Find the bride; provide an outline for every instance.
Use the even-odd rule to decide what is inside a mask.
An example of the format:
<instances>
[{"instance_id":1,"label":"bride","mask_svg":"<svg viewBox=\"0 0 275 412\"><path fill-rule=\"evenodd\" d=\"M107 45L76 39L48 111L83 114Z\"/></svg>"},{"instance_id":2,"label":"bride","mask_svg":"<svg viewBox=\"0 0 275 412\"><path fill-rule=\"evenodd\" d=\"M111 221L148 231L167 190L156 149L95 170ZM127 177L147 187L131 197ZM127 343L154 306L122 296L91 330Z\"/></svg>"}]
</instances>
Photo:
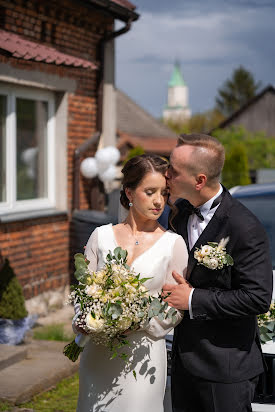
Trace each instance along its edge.
<instances>
[{"instance_id":1,"label":"bride","mask_svg":"<svg viewBox=\"0 0 275 412\"><path fill-rule=\"evenodd\" d=\"M165 175L168 166L166 161L156 155L142 155L130 159L123 168L123 188L120 199L122 206L129 210L125 221L114 226L110 224L99 227L94 230L86 245L85 254L90 262L89 267L93 272L103 267L108 251L112 251L118 246L128 251L128 264L136 273L140 273L142 277L151 277L144 283L151 295L157 295L161 290L164 283L174 283L171 271L175 270L185 276L188 254L185 243L181 236L166 230L158 223L158 219L162 213L168 196ZM169 320L161 321L157 318L152 318L145 328L134 331L128 331L128 338L131 346L127 348L129 361L127 364L119 358L110 360L110 353L107 347L94 344L91 340L86 344L80 360L78 412L162 412L166 381L166 353L165 336L175 325ZM177 313L177 323L181 321L181 314ZM134 369L136 373L136 380L133 374Z\"/></svg>"}]
</instances>

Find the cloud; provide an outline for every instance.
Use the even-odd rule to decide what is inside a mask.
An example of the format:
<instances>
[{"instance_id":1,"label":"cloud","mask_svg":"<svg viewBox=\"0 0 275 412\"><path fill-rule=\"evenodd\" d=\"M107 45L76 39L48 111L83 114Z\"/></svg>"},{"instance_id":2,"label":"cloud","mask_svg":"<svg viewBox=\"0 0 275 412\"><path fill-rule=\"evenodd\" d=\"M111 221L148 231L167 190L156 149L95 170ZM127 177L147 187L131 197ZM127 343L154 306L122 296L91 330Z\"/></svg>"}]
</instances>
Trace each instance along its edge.
<instances>
[{"instance_id":1,"label":"cloud","mask_svg":"<svg viewBox=\"0 0 275 412\"><path fill-rule=\"evenodd\" d=\"M143 11L138 21L134 23L130 32L118 38L116 50L117 56L117 85L121 88L151 113L157 116L161 115L162 108L166 102L167 90L167 85L175 58L180 60L184 77L189 87L190 100L192 111L202 111L213 107L217 90L227 78L231 76L232 71L241 64L251 71L255 76L256 80L263 80L263 83L270 83L273 78L274 57L272 51L273 43L271 39L275 37L274 14L274 8L269 6L269 0L258 1L234 0L212 1L210 6L206 7L205 2L187 0L183 2L175 1L178 8L171 8L171 3L160 1L157 10L153 11L152 5L148 2L137 1L138 5L143 3L144 8L150 11ZM266 7L258 8L261 3ZM270 78L265 82L266 76Z\"/></svg>"}]
</instances>

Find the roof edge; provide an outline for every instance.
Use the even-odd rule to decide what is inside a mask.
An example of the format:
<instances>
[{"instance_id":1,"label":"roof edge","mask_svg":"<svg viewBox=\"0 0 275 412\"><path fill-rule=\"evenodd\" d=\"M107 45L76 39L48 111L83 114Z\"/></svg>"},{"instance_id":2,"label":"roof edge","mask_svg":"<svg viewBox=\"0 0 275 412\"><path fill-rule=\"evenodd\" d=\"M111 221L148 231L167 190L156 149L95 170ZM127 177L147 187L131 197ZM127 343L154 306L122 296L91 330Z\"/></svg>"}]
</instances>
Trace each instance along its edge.
<instances>
[{"instance_id":1,"label":"roof edge","mask_svg":"<svg viewBox=\"0 0 275 412\"><path fill-rule=\"evenodd\" d=\"M259 93L242 106L242 107L233 113L233 114L223 121L216 127L210 130L209 133L210 134L214 131L218 129L221 129L225 127L233 120L239 115L242 113L250 106L260 99L263 95L269 91L275 93L275 89L273 85L269 84Z\"/></svg>"},{"instance_id":2,"label":"roof edge","mask_svg":"<svg viewBox=\"0 0 275 412\"><path fill-rule=\"evenodd\" d=\"M136 7L131 3L127 1L127 2L131 8L125 7L111 0L83 0L83 2L94 6L104 10L109 13L116 18L125 22L127 22L130 20L134 21L138 20L139 16L139 14L134 11Z\"/></svg>"}]
</instances>

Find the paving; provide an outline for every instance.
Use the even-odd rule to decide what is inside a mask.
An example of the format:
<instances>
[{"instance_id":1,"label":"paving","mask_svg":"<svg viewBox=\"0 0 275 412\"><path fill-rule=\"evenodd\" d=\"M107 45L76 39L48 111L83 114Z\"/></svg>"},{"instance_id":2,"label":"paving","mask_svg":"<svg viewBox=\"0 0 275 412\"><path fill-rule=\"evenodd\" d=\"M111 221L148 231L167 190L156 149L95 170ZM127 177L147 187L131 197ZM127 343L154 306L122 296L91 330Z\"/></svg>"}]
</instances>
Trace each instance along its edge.
<instances>
[{"instance_id":1,"label":"paving","mask_svg":"<svg viewBox=\"0 0 275 412\"><path fill-rule=\"evenodd\" d=\"M29 337L24 343L16 346L5 345L1 345L0 358L0 403L5 401L14 404L15 406L28 401L35 395L45 391L53 387L62 379L70 376L78 370L78 362L74 363L63 355L64 342L35 340ZM73 312L70 306L65 308L37 321L39 324L64 323L69 331ZM21 409L15 408L12 412L21 411L31 411L28 409Z\"/></svg>"}]
</instances>

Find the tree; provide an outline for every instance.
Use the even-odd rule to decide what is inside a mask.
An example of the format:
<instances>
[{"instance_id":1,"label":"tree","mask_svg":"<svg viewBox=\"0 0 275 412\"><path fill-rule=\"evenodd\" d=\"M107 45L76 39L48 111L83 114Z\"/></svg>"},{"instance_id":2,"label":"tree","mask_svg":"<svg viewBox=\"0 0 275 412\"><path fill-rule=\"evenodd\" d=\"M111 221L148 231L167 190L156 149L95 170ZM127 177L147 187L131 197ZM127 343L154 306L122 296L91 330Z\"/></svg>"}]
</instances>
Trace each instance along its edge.
<instances>
[{"instance_id":1,"label":"tree","mask_svg":"<svg viewBox=\"0 0 275 412\"><path fill-rule=\"evenodd\" d=\"M178 120L176 121L170 120L166 122L167 126L171 128L174 132L178 134L187 133L208 133L212 129L218 126L225 118L218 109L214 109L204 112L200 113L196 113L188 119L182 120Z\"/></svg>"},{"instance_id":2,"label":"tree","mask_svg":"<svg viewBox=\"0 0 275 412\"><path fill-rule=\"evenodd\" d=\"M252 133L240 126L236 127L232 126L234 127L223 129L218 129L213 132L213 136L217 138L225 147L226 154L230 152L233 146L241 142L245 148L247 154L248 164L250 170L255 170L263 168L275 168L275 139L268 136L263 132Z\"/></svg>"},{"instance_id":3,"label":"tree","mask_svg":"<svg viewBox=\"0 0 275 412\"><path fill-rule=\"evenodd\" d=\"M234 70L231 79L226 80L222 87L218 91L218 95L216 98L216 107L226 116L230 116L234 112L239 109L252 98L256 95L261 85L260 82L256 83L252 74L243 67L241 66Z\"/></svg>"},{"instance_id":4,"label":"tree","mask_svg":"<svg viewBox=\"0 0 275 412\"><path fill-rule=\"evenodd\" d=\"M252 183L249 176L249 172L248 161L246 150L244 144L240 143L235 143L227 154L222 175L222 181L225 186L229 188L239 185L246 185Z\"/></svg>"}]
</instances>

